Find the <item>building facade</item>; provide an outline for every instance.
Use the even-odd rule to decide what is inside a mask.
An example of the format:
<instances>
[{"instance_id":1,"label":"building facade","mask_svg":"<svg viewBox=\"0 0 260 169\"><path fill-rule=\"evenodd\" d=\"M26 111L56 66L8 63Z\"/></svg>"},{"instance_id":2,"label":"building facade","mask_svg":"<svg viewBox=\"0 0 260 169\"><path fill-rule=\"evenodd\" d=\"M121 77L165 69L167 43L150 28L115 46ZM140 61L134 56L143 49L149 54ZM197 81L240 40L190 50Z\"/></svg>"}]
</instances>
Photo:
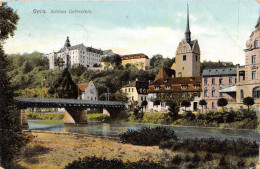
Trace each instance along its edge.
<instances>
[{"instance_id":1,"label":"building facade","mask_svg":"<svg viewBox=\"0 0 260 169\"><path fill-rule=\"evenodd\" d=\"M136 81L131 83L131 82L127 85L122 88L121 90L124 94L125 93L129 100L128 101L128 105L130 105L134 103L135 102L137 102L137 104L140 108L142 101L147 100L148 96L148 83L138 81L137 79Z\"/></svg>"},{"instance_id":2,"label":"building facade","mask_svg":"<svg viewBox=\"0 0 260 169\"><path fill-rule=\"evenodd\" d=\"M243 107L243 98L247 97L251 97L254 98L255 102L254 108L260 110L260 48L259 44L260 40L260 16L259 18L256 25L254 30L251 34L246 44L245 55L245 65L243 66L238 66L237 73L237 80L238 78L237 87L237 98L236 96L237 103L239 107Z\"/></svg>"},{"instance_id":3,"label":"building facade","mask_svg":"<svg viewBox=\"0 0 260 169\"><path fill-rule=\"evenodd\" d=\"M229 105L233 105L231 103L235 104L236 100L236 95L237 69L235 68L224 68L220 69L207 69L203 70L202 77L202 87L203 89L202 98L207 101L207 105L206 108L209 109L216 109L220 108L217 105L217 100L220 98L224 98L228 99Z\"/></svg>"},{"instance_id":4,"label":"building facade","mask_svg":"<svg viewBox=\"0 0 260 169\"><path fill-rule=\"evenodd\" d=\"M101 59L103 56L103 51L100 49L96 49L91 47L87 47L82 44L71 46L70 41L68 36L63 47L57 52L53 52L49 54L49 65L51 70L57 69L59 68L58 63L59 60L63 61L62 62L61 68L72 68L73 65L82 65L86 67L92 68L94 64L100 65L101 61Z\"/></svg>"},{"instance_id":5,"label":"building facade","mask_svg":"<svg viewBox=\"0 0 260 169\"><path fill-rule=\"evenodd\" d=\"M81 100L92 100L97 101L98 99L98 93L96 88L93 82L91 81L90 83L78 84L79 91L80 89L82 93L80 97L78 98Z\"/></svg>"},{"instance_id":6,"label":"building facade","mask_svg":"<svg viewBox=\"0 0 260 169\"><path fill-rule=\"evenodd\" d=\"M150 59L145 54L139 53L141 54L135 54L125 55L121 56L122 62L122 66L126 66L127 64L131 64L135 66L138 69L147 70L150 66Z\"/></svg>"}]
</instances>

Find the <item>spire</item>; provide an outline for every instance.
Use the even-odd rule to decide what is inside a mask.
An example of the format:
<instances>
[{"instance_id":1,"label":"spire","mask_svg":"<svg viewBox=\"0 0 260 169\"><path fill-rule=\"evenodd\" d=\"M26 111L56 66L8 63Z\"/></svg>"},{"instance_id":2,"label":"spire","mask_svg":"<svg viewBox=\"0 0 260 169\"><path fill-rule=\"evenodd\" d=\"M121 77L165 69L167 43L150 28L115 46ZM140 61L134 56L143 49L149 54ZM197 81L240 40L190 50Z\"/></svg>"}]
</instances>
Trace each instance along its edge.
<instances>
[{"instance_id":1,"label":"spire","mask_svg":"<svg viewBox=\"0 0 260 169\"><path fill-rule=\"evenodd\" d=\"M65 42L64 47L65 48L71 47L69 37L67 35L67 38Z\"/></svg>"},{"instance_id":2,"label":"spire","mask_svg":"<svg viewBox=\"0 0 260 169\"><path fill-rule=\"evenodd\" d=\"M187 3L187 23L186 27L185 38L187 43L190 43L191 40L190 35L191 34L189 26L189 7Z\"/></svg>"}]
</instances>

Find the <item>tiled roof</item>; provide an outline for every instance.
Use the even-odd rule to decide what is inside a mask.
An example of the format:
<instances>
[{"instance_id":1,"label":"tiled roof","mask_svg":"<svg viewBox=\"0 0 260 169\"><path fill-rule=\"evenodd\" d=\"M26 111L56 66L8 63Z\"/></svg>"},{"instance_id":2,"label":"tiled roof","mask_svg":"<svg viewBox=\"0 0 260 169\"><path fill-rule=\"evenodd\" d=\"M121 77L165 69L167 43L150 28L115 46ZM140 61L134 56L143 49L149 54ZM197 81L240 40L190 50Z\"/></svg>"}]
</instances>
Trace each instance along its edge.
<instances>
[{"instance_id":1,"label":"tiled roof","mask_svg":"<svg viewBox=\"0 0 260 169\"><path fill-rule=\"evenodd\" d=\"M88 88L89 84L90 83L85 83L83 84L78 84L78 88L83 92Z\"/></svg>"},{"instance_id":2,"label":"tiled roof","mask_svg":"<svg viewBox=\"0 0 260 169\"><path fill-rule=\"evenodd\" d=\"M148 56L144 55L146 54L140 53L138 54L133 54L125 55L121 56L122 61L123 60L134 59L145 58L149 59Z\"/></svg>"},{"instance_id":3,"label":"tiled roof","mask_svg":"<svg viewBox=\"0 0 260 169\"><path fill-rule=\"evenodd\" d=\"M226 76L231 75L235 76L237 73L237 68L229 67L227 68L211 69L204 69L202 75L203 77L210 76Z\"/></svg>"},{"instance_id":4,"label":"tiled roof","mask_svg":"<svg viewBox=\"0 0 260 169\"><path fill-rule=\"evenodd\" d=\"M181 92L201 92L202 90L201 86L202 80L202 78L200 77L178 77L174 78L160 79L153 82L149 87L148 93L164 93ZM159 89L155 89L155 87L159 87Z\"/></svg>"},{"instance_id":5,"label":"tiled roof","mask_svg":"<svg viewBox=\"0 0 260 169\"><path fill-rule=\"evenodd\" d=\"M202 82L202 78L200 77L178 77L174 78L169 78L163 79L159 79L151 83L151 85L165 85L180 84L198 84Z\"/></svg>"}]
</instances>

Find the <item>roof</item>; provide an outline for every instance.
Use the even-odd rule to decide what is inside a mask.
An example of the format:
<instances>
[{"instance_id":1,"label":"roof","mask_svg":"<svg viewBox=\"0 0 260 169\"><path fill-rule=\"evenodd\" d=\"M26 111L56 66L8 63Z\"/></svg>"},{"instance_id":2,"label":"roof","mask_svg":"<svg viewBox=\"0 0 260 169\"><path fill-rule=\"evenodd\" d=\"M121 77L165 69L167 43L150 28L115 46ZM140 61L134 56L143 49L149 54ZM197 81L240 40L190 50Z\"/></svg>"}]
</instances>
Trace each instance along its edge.
<instances>
[{"instance_id":1,"label":"roof","mask_svg":"<svg viewBox=\"0 0 260 169\"><path fill-rule=\"evenodd\" d=\"M201 92L202 90L201 84L202 82L202 78L200 77L178 77L174 78L160 79L158 80L153 82L149 87L148 93L165 93L182 92ZM156 89L156 87L159 87L159 89Z\"/></svg>"},{"instance_id":2,"label":"roof","mask_svg":"<svg viewBox=\"0 0 260 169\"><path fill-rule=\"evenodd\" d=\"M171 77L175 77L175 70L171 69L165 68L162 66L155 79L155 81L159 79L163 79Z\"/></svg>"},{"instance_id":3,"label":"roof","mask_svg":"<svg viewBox=\"0 0 260 169\"><path fill-rule=\"evenodd\" d=\"M113 51L110 49L109 50L105 50L103 51L103 55L109 54L109 53Z\"/></svg>"},{"instance_id":4,"label":"roof","mask_svg":"<svg viewBox=\"0 0 260 169\"><path fill-rule=\"evenodd\" d=\"M177 77L175 78L171 78L159 79L151 83L151 85L165 85L180 84L200 84L202 82L202 78L200 77Z\"/></svg>"},{"instance_id":5,"label":"roof","mask_svg":"<svg viewBox=\"0 0 260 169\"><path fill-rule=\"evenodd\" d=\"M135 59L144 58L149 59L148 56L142 53L137 53L139 54L135 54L123 55L121 57L122 60Z\"/></svg>"},{"instance_id":6,"label":"roof","mask_svg":"<svg viewBox=\"0 0 260 169\"><path fill-rule=\"evenodd\" d=\"M229 87L219 90L219 92L223 93L236 92L236 86L232 86L230 87Z\"/></svg>"},{"instance_id":7,"label":"roof","mask_svg":"<svg viewBox=\"0 0 260 169\"><path fill-rule=\"evenodd\" d=\"M104 52L100 49L96 49L91 47L85 47L83 43L81 44L80 44L68 47L69 50L74 50L79 48L82 47L87 48L85 49L89 52L101 54ZM60 49L59 52L63 52L67 49L64 47Z\"/></svg>"},{"instance_id":8,"label":"roof","mask_svg":"<svg viewBox=\"0 0 260 169\"><path fill-rule=\"evenodd\" d=\"M232 76L236 76L237 72L237 68L229 67L228 68L224 68L212 69L204 69L202 75L203 77L210 76L226 76L230 75Z\"/></svg>"},{"instance_id":9,"label":"roof","mask_svg":"<svg viewBox=\"0 0 260 169\"><path fill-rule=\"evenodd\" d=\"M83 92L88 88L89 84L90 83L85 83L83 84L78 84L78 88Z\"/></svg>"}]
</instances>

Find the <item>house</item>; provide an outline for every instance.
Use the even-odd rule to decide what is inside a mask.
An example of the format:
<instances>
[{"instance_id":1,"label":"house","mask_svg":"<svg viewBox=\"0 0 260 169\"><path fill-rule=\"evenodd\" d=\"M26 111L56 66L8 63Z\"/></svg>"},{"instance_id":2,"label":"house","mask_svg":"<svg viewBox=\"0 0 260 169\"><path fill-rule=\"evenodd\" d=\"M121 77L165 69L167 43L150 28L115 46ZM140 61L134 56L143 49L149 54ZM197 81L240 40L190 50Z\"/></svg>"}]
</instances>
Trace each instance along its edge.
<instances>
[{"instance_id":1,"label":"house","mask_svg":"<svg viewBox=\"0 0 260 169\"><path fill-rule=\"evenodd\" d=\"M243 98L247 97L251 97L254 98L255 104L253 107L260 111L260 46L259 42L260 34L259 36L260 28L260 16L257 22L257 23L246 44L246 49L244 49L245 53L245 65L243 66L238 66L237 71L237 81L236 90L237 94L236 95L236 99L238 106L239 107L243 107Z\"/></svg>"},{"instance_id":2,"label":"house","mask_svg":"<svg viewBox=\"0 0 260 169\"><path fill-rule=\"evenodd\" d=\"M207 69L203 70L202 77L203 78L202 85L203 90L202 97L203 99L207 101L207 103L206 108L211 109L215 109L219 108L217 105L217 100L220 98L225 98L229 101L229 106L233 105L231 103L235 104L236 102L236 93L237 73L237 68L229 67L225 68L211 69Z\"/></svg>"},{"instance_id":3,"label":"house","mask_svg":"<svg viewBox=\"0 0 260 169\"><path fill-rule=\"evenodd\" d=\"M90 83L78 84L78 86L79 90L83 93L82 94L79 98L81 100L96 100L97 102L98 98L98 93L96 88L93 82L91 81Z\"/></svg>"},{"instance_id":4,"label":"house","mask_svg":"<svg viewBox=\"0 0 260 169\"><path fill-rule=\"evenodd\" d=\"M137 69L147 70L149 68L150 64L150 59L145 54L141 53L137 54L133 54L125 55L121 56L122 62L122 66L127 66L125 65L130 64L134 65Z\"/></svg>"},{"instance_id":5,"label":"house","mask_svg":"<svg viewBox=\"0 0 260 169\"><path fill-rule=\"evenodd\" d=\"M134 105L135 101L137 105L135 105L141 107L142 101L149 99L148 98L148 91L147 93L148 87L148 83L138 81L138 78L137 80L133 82L129 82L129 84L125 86L121 89L122 92L126 94L129 100L128 103L129 106Z\"/></svg>"}]
</instances>

